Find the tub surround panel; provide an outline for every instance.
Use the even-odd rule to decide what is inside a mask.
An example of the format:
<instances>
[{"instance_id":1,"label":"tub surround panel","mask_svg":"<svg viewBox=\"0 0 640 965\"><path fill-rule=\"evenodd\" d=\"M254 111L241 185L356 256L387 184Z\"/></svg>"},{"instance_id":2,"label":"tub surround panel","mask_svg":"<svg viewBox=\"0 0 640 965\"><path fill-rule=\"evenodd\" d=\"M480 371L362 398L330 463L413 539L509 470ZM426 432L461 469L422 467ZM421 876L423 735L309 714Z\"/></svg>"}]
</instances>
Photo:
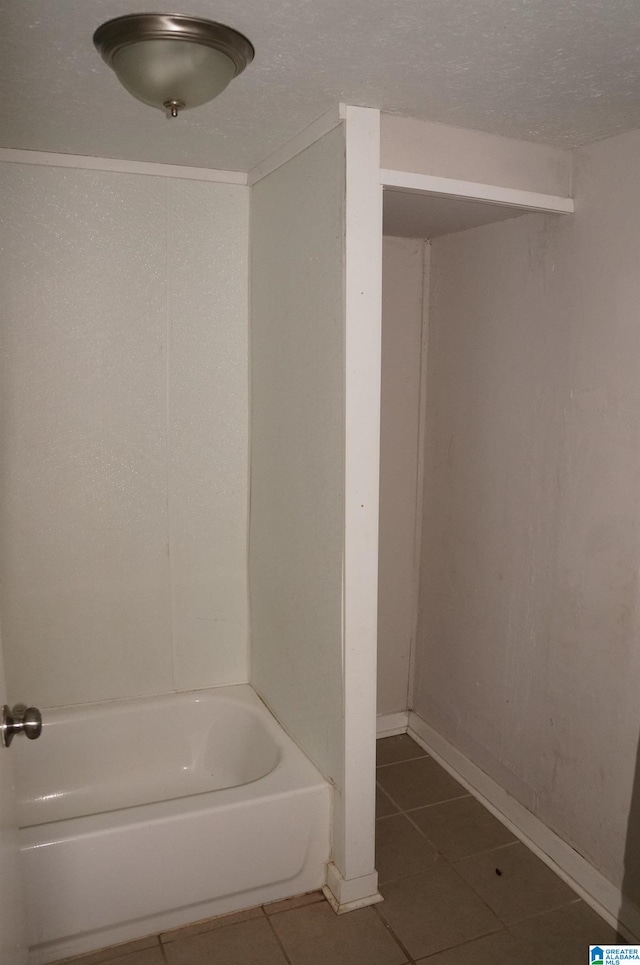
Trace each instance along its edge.
<instances>
[{"instance_id":1,"label":"tub surround panel","mask_svg":"<svg viewBox=\"0 0 640 965\"><path fill-rule=\"evenodd\" d=\"M0 603L9 697L49 706L168 691L175 687L202 686L246 678L246 580L243 568L246 519L246 295L247 187L178 181L160 177L13 164L1 164L3 225L11 242L0 249L3 296L0 373L2 454L0 485ZM167 329L174 329L169 354ZM189 237L197 242L187 256Z\"/></svg>"},{"instance_id":2,"label":"tub surround panel","mask_svg":"<svg viewBox=\"0 0 640 965\"><path fill-rule=\"evenodd\" d=\"M197 182L173 182L168 199L171 262L168 266L168 310L169 518L175 689L188 690L213 683L221 685L246 681L248 649L246 552L248 453L248 190L230 191Z\"/></svg>"},{"instance_id":3,"label":"tub surround panel","mask_svg":"<svg viewBox=\"0 0 640 965\"><path fill-rule=\"evenodd\" d=\"M342 562L344 515L344 397L343 260L345 149L342 124L259 182L252 188L251 454L250 571L252 637L251 682L284 725L325 774L337 779L342 771L344 752L342 658Z\"/></svg>"},{"instance_id":4,"label":"tub surround panel","mask_svg":"<svg viewBox=\"0 0 640 965\"><path fill-rule=\"evenodd\" d=\"M168 560L167 556L165 234L164 192L140 177L2 164L2 219L7 243L0 252L3 293L0 364L2 464L0 565L3 642L9 698L52 705L170 689L172 682Z\"/></svg>"}]
</instances>

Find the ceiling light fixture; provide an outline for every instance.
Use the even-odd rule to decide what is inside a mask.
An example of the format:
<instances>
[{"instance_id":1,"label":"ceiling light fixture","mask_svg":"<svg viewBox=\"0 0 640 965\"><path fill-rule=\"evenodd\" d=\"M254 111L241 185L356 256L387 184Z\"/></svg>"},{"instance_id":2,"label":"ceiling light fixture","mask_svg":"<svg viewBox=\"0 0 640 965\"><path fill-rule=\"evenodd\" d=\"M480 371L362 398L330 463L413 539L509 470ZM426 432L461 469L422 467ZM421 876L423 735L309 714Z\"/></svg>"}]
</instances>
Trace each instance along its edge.
<instances>
[{"instance_id":1,"label":"ceiling light fixture","mask_svg":"<svg viewBox=\"0 0 640 965\"><path fill-rule=\"evenodd\" d=\"M242 72L254 57L254 48L247 38L230 27L208 20L172 14L132 14L106 21L94 33L93 42L104 60L115 72L122 85L137 99L151 106L165 110L173 118L181 110L199 106L218 96L233 78Z\"/></svg>"}]
</instances>

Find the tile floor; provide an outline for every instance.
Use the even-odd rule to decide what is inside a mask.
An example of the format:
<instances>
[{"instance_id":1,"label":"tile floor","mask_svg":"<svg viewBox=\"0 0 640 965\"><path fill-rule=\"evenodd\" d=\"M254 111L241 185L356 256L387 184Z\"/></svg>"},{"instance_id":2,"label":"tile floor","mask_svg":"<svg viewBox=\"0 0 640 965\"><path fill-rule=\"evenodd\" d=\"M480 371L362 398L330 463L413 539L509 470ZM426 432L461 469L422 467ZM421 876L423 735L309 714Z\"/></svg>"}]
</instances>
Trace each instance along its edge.
<instances>
[{"instance_id":1,"label":"tile floor","mask_svg":"<svg viewBox=\"0 0 640 965\"><path fill-rule=\"evenodd\" d=\"M338 917L318 893L204 922L64 962L82 965L407 965L538 965L542 962L585 965L589 943L617 943L615 932L432 759L406 735L378 740L377 860L383 903Z\"/></svg>"}]
</instances>

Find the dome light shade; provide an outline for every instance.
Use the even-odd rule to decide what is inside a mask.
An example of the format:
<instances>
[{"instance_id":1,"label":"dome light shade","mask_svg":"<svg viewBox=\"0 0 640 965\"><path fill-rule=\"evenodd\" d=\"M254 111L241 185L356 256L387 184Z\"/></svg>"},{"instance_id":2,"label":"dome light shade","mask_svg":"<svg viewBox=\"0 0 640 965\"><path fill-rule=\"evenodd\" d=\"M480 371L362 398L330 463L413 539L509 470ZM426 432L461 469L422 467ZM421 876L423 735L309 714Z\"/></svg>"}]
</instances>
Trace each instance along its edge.
<instances>
[{"instance_id":1,"label":"dome light shade","mask_svg":"<svg viewBox=\"0 0 640 965\"><path fill-rule=\"evenodd\" d=\"M108 21L97 29L93 37L94 44L107 64L112 67L124 87L140 101L168 112L175 117L180 110L199 106L211 100L223 91L233 77L240 73L254 57L254 48L245 36L224 25L203 19L171 14L132 14Z\"/></svg>"}]
</instances>

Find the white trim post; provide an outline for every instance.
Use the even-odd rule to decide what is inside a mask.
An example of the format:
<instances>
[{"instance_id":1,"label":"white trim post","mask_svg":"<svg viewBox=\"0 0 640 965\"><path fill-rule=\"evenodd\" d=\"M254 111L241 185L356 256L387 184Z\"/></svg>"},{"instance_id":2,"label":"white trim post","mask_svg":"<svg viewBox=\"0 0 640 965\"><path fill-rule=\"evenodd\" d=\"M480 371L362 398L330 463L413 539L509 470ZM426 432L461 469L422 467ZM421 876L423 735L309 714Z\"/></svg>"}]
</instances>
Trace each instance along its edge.
<instances>
[{"instance_id":1,"label":"white trim post","mask_svg":"<svg viewBox=\"0 0 640 965\"><path fill-rule=\"evenodd\" d=\"M342 793L336 792L333 861L328 874L327 896L338 913L380 901L374 862L375 844L375 775L379 469L380 428L382 217L382 192L379 167L380 119L378 110L346 106L340 110L345 120L346 156L345 257L345 519L343 579L343 656L345 760Z\"/></svg>"}]
</instances>

